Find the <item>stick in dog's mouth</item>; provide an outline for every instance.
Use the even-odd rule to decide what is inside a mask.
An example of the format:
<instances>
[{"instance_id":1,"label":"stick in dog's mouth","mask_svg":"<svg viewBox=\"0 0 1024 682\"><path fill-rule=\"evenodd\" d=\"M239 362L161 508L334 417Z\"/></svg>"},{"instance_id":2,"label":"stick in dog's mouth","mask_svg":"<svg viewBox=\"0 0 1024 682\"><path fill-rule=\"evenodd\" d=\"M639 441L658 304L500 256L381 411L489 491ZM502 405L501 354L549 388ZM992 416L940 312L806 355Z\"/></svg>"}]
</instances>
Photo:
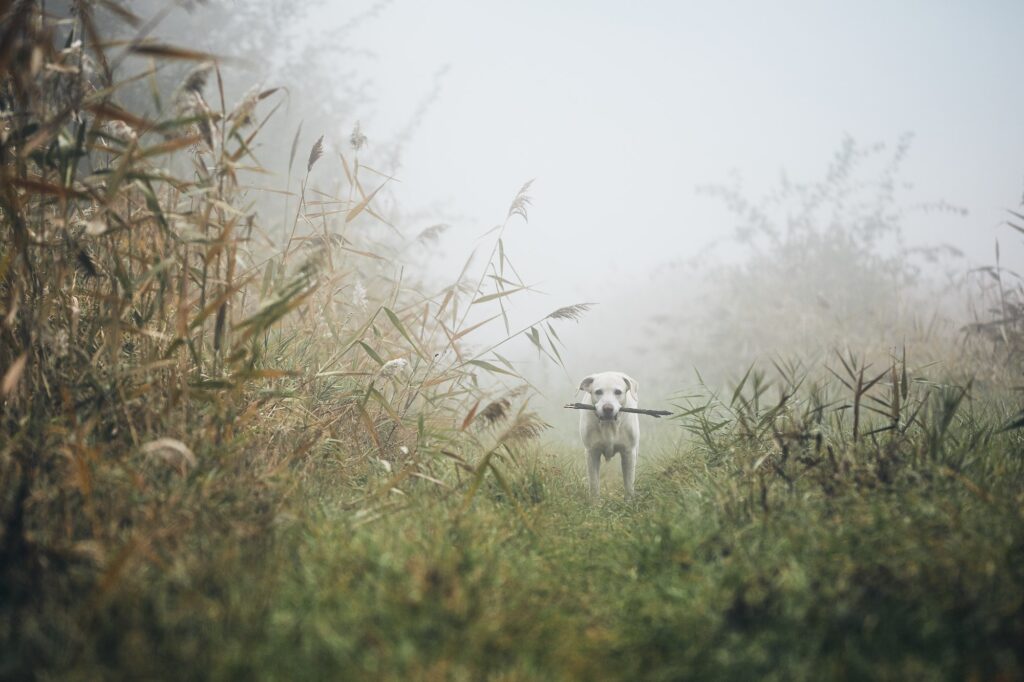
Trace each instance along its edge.
<instances>
[{"instance_id":1,"label":"stick in dog's mouth","mask_svg":"<svg viewBox=\"0 0 1024 682\"><path fill-rule=\"evenodd\" d=\"M622 407L619 410L620 413L631 413L647 415L657 418L664 416L670 416L674 413L663 410L651 410L638 408ZM566 409L572 409L596 411L596 406L584 403L568 403L563 407ZM603 421L607 420L599 416L598 418ZM611 419L617 419L617 416Z\"/></svg>"}]
</instances>

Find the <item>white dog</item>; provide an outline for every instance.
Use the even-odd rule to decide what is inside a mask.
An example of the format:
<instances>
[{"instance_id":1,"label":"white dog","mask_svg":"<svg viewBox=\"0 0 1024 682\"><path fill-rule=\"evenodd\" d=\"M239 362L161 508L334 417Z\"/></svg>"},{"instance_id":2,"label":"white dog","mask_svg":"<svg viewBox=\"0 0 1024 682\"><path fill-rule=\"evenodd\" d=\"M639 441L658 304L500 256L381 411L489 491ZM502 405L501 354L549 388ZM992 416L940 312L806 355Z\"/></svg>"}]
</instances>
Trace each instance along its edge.
<instances>
[{"instance_id":1,"label":"white dog","mask_svg":"<svg viewBox=\"0 0 1024 682\"><path fill-rule=\"evenodd\" d=\"M586 377L580 384L579 390L587 393L590 404L595 405L595 411L582 411L580 417L580 433L586 453L588 478L591 496L596 499L599 495L599 476L602 456L609 460L616 454L620 454L626 500L633 497L635 473L639 442L639 419L637 414L619 414L621 407L638 407L638 385L635 380L620 372L604 372Z\"/></svg>"}]
</instances>

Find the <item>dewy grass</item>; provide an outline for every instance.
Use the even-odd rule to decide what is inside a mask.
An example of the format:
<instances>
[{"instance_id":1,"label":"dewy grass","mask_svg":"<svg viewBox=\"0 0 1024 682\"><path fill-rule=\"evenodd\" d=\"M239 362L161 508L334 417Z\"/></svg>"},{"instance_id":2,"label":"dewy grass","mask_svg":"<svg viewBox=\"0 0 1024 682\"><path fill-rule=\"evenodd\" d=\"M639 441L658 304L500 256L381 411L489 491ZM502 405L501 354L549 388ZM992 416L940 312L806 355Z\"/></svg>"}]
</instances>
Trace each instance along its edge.
<instances>
[{"instance_id":1,"label":"dewy grass","mask_svg":"<svg viewBox=\"0 0 1024 682\"><path fill-rule=\"evenodd\" d=\"M752 369L726 394L705 388L676 401L680 413L646 440L636 502L585 499L578 448L550 437L514 364L498 352L505 341L472 342L477 328L503 323L506 337L523 337L555 364L563 360L556 325L580 318L588 304L567 305L513 334L507 302L528 292L506 249L505 234L527 216L529 182L516 194L481 271L468 264L435 296L410 286L358 226L387 221L377 200L384 181L359 158L333 154L323 137L311 146L302 180L277 191L255 188L257 135L285 91L250 91L234 108L225 104L222 76L212 56L145 40L145 24L114 3L79 2L75 16L60 18L24 1L4 7L0 70L0 677L52 679L141 678L345 679L1014 678L1024 675L1024 504L1020 401L992 382L947 381L902 352L875 368L846 350L820 371L793 361ZM970 367L989 376L1019 371L1020 291L999 280L996 315L980 308ZM133 55L192 63L176 97L154 90L152 115L132 111L120 96L150 74L118 82L118 65ZM99 5L141 31L132 42L105 44L92 14ZM262 223L253 207L270 199L288 203L281 223ZM343 182L331 195L309 180L333 163ZM366 139L358 128L350 146L358 153Z\"/></svg>"}]
</instances>

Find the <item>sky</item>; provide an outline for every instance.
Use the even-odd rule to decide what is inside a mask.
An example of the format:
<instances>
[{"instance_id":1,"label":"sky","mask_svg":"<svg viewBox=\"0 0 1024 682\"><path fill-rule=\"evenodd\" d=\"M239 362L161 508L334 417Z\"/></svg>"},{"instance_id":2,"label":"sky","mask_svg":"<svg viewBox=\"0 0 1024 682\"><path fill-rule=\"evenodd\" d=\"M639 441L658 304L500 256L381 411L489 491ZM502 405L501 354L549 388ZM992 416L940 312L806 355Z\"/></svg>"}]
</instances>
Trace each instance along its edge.
<instances>
[{"instance_id":1,"label":"sky","mask_svg":"<svg viewBox=\"0 0 1024 682\"><path fill-rule=\"evenodd\" d=\"M904 132L915 136L903 177L914 185L907 202L943 200L971 211L967 218L931 214L912 217L907 226L910 243L952 242L977 262L990 261L995 238L1014 243L1013 233L999 226L1024 193L1024 90L1019 83L1019 65L1024 63L1024 2L676 2L672 3L397 1L359 28L352 37L376 54L364 68L374 96L361 124L369 136L392 137L402 130L437 84L438 90L403 151L397 194L406 206L436 206L459 218L448 246L457 261L474 238L502 219L510 199L524 181L535 178L529 226L509 233L510 250L528 256L527 271L549 291L574 296L603 294L579 280L580 266L614 267L626 277L649 271L668 260L689 256L730 231L734 223L718 202L694 191L698 185L727 181L735 173L754 196L773 187L782 172L795 179L818 179L845 134L861 142L896 142ZM354 7L338 5L323 27L350 16Z\"/></svg>"},{"instance_id":2,"label":"sky","mask_svg":"<svg viewBox=\"0 0 1024 682\"><path fill-rule=\"evenodd\" d=\"M457 270L484 232L503 220L511 198L525 181L533 179L529 224L513 223L506 234L506 248L524 279L547 294L520 305L519 320L567 304L590 301L606 305L596 324L608 324L630 300L622 291L652 281L666 265L690 258L731 234L736 223L720 202L695 188L738 178L751 198L774 188L783 172L792 180L820 180L845 135L863 143L895 143L907 132L914 138L901 178L912 185L902 195L905 206L941 200L968 210L969 214L911 213L905 225L909 245L951 244L966 253L965 267L991 262L996 238L1000 240L1004 265L1024 271L1022 238L1002 224L1024 195L1024 92L1019 75L1024 59L1024 3L1017 1L960 2L924 1L634 2L582 1L497 3L464 0L392 1L344 37L359 54L359 71L373 98L359 107L358 119L370 142L396 139L412 128L394 171L396 198L408 212L442 216L451 226L440 267ZM307 30L333 32L371 3L331 3ZM338 137L356 121L338 120Z\"/></svg>"}]
</instances>

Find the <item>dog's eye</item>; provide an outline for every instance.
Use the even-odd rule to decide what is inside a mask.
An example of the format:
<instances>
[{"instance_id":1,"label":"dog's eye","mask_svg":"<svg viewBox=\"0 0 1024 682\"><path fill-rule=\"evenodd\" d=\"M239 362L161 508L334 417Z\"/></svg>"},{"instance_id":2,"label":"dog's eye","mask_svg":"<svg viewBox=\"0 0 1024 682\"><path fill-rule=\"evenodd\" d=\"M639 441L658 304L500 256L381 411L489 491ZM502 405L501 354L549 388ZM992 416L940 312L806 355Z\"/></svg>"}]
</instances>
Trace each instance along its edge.
<instances>
[{"instance_id":1,"label":"dog's eye","mask_svg":"<svg viewBox=\"0 0 1024 682\"><path fill-rule=\"evenodd\" d=\"M600 390L595 391L595 395L600 396L603 394L603 390L598 389Z\"/></svg>"},{"instance_id":2,"label":"dog's eye","mask_svg":"<svg viewBox=\"0 0 1024 682\"><path fill-rule=\"evenodd\" d=\"M622 395L622 391L620 389L616 389L614 392L616 396L618 396Z\"/></svg>"}]
</instances>

